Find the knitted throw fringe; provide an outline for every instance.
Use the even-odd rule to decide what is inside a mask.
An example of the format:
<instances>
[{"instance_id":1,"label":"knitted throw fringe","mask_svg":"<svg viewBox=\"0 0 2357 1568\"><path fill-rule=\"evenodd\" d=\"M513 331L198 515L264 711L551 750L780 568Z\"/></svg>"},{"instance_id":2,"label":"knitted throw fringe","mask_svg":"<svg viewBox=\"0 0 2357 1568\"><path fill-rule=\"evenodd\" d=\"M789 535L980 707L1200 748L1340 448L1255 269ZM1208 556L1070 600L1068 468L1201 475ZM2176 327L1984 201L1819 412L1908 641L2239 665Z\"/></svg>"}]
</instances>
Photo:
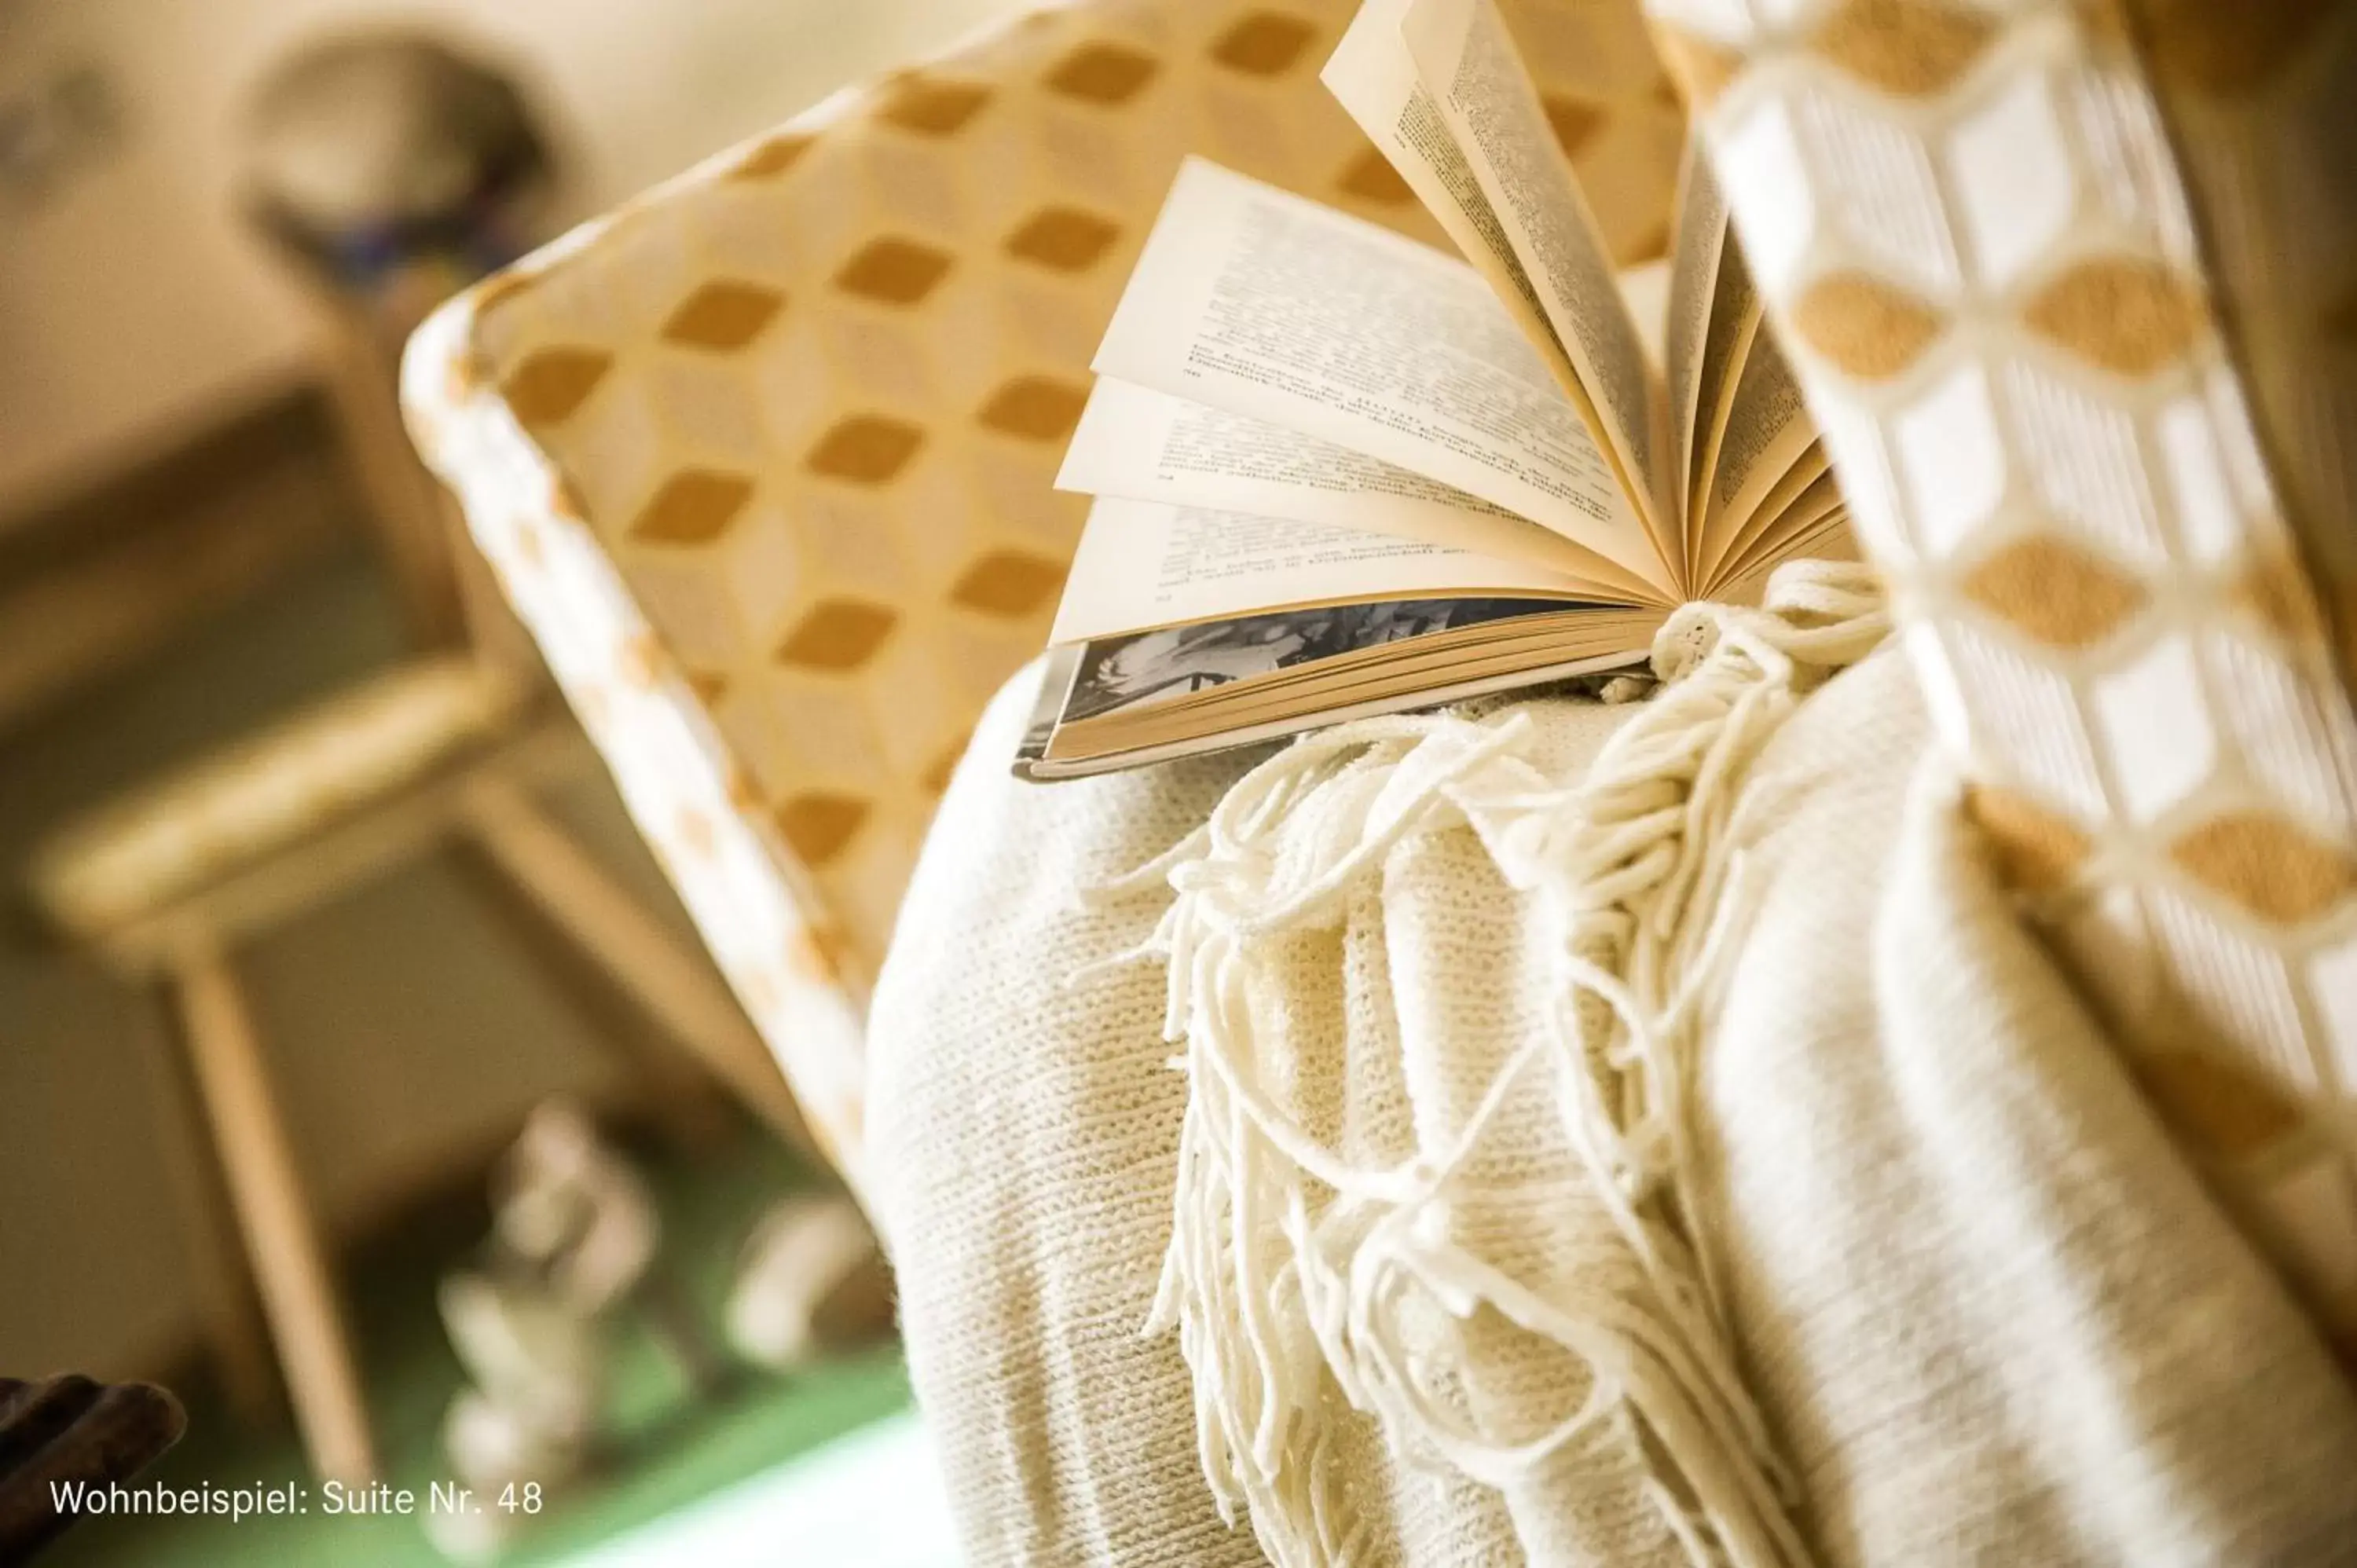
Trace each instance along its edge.
<instances>
[{"instance_id":1,"label":"knitted throw fringe","mask_svg":"<svg viewBox=\"0 0 2357 1568\"><path fill-rule=\"evenodd\" d=\"M1166 1032L1189 1079L1169 1245L1146 1333L1177 1332L1193 1379L1201 1467L1228 1523L1243 1509L1277 1568L1320 1568L1361 1560L1365 1543L1336 1480L1321 1411L1331 1389L1372 1418L1394 1448L1495 1487L1512 1486L1569 1439L1601 1423L1627 1434L1669 1529L1695 1564L1793 1565L1809 1556L1789 1517L1792 1487L1739 1375L1693 1196L1690 1101L1700 1002L1743 898L1740 848L1754 804L1738 804L1745 770L1807 690L1869 651L1889 630L1878 586L1863 566L1804 561L1776 573L1761 609L1688 604L1663 627L1652 654L1663 687L1572 784L1546 778L1526 757L1529 722L1518 714L1398 715L1308 736L1240 779L1199 832L1093 897L1176 893L1149 941L1112 963L1160 959L1168 968ZM1454 1140L1386 1169L1357 1167L1319 1144L1264 1089L1270 1030L1253 1006L1261 944L1286 930L1340 926L1349 892L1405 839L1468 825L1546 926L1557 975L1550 1027L1516 1049ZM1552 1093L1563 1125L1635 1267L1591 1271L1612 1283L1535 1292L1451 1237L1449 1205L1470 1191L1468 1165L1501 1106L1517 1093ZM1506 1444L1475 1430L1437 1390L1428 1346L1407 1351L1399 1310L1417 1292L1461 1324L1482 1304L1582 1359L1593 1392L1535 1439ZM1566 1069L1538 1079L1525 1069L1550 1058ZM1333 1196L1313 1213L1310 1183Z\"/></svg>"}]
</instances>

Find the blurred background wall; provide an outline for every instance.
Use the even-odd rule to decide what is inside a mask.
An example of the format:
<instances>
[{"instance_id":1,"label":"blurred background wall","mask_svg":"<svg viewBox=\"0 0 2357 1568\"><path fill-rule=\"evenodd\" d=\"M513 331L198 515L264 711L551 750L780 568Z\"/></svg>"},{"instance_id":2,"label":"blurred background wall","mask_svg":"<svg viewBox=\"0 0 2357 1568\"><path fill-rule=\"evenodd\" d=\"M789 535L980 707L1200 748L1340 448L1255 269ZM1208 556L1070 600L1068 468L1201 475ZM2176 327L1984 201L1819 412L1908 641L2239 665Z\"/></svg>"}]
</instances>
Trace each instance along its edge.
<instances>
[{"instance_id":1,"label":"blurred background wall","mask_svg":"<svg viewBox=\"0 0 2357 1568\"><path fill-rule=\"evenodd\" d=\"M124 446L188 428L221 404L293 374L300 346L280 281L236 228L234 177L240 110L257 78L292 46L341 25L428 20L511 68L531 86L570 164L569 207L586 216L791 113L840 84L942 46L984 17L1010 8L1005 0L926 0L920 4L861 4L838 0L0 0L0 105L44 99L59 81L91 72L120 119L113 148L36 196L37 173L0 191L0 518L21 513L119 463Z\"/></svg>"},{"instance_id":2,"label":"blurred background wall","mask_svg":"<svg viewBox=\"0 0 2357 1568\"><path fill-rule=\"evenodd\" d=\"M293 423L159 488L124 480L166 451L257 415L304 375L304 341L286 281L238 223L235 177L241 107L254 81L289 47L341 25L429 18L524 81L566 160L565 209L584 216L792 113L845 82L944 46L1009 0L0 0L0 569L147 507L210 507L247 517L274 509L321 521L323 545L296 566L300 585L176 635L169 652L0 728L0 863L13 877L27 843L68 812L393 658L404 647L400 618L350 520L360 503L325 442ZM530 1102L560 1088L596 1094L619 1078L594 1018L453 865L435 860L364 890L241 955L303 1163L332 1230L349 1230L506 1133ZM0 945L0 1352L18 1370L79 1367L118 1378L151 1370L188 1342L183 1260L141 1072L166 1043L161 1006L91 964L15 940ZM575 826L654 900L662 885L607 790L588 788L566 804Z\"/></svg>"}]
</instances>

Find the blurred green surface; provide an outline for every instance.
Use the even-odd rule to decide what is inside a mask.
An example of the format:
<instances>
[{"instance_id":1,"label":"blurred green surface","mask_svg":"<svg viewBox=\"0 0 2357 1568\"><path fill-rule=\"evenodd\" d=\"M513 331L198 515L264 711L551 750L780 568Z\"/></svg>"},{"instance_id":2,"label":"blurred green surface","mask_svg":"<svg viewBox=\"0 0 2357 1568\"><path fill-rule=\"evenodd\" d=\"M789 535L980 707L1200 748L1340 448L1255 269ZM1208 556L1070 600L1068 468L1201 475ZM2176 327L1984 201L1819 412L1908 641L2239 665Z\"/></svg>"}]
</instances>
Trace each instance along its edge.
<instances>
[{"instance_id":1,"label":"blurred green surface","mask_svg":"<svg viewBox=\"0 0 2357 1568\"><path fill-rule=\"evenodd\" d=\"M417 1517L328 1515L287 1428L272 1434L244 1431L201 1390L192 1391L190 1435L138 1484L309 1487L309 1512L278 1518L221 1519L97 1518L84 1520L39 1559L42 1568L236 1568L255 1564L405 1568L444 1562L424 1531L427 1487L452 1478L440 1455L439 1422L462 1377L435 1310L434 1291L441 1273L468 1262L487 1221L479 1206L450 1207L410 1224L346 1265L343 1279L363 1346L368 1390L389 1486L416 1492ZM786 1379L747 1369L719 1396L699 1402L662 1350L640 1332L618 1333L611 1399L612 1453L597 1473L552 1488L537 1520L522 1520L500 1564L553 1564L909 1405L909 1389L897 1348L886 1347ZM691 1157L656 1146L640 1151L665 1215L664 1257L717 1342L720 1306L741 1239L770 1201L806 1182L791 1159L764 1138L748 1132Z\"/></svg>"}]
</instances>

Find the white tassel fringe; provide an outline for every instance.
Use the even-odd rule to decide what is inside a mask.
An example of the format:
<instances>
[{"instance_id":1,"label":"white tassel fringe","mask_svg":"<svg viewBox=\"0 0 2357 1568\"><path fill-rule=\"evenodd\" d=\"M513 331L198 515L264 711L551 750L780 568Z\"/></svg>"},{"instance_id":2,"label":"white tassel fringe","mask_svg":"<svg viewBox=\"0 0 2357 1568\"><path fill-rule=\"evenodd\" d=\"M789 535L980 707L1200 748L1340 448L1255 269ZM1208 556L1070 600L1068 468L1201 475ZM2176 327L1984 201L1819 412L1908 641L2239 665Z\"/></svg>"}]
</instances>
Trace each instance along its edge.
<instances>
[{"instance_id":1,"label":"white tassel fringe","mask_svg":"<svg viewBox=\"0 0 2357 1568\"><path fill-rule=\"evenodd\" d=\"M1318 1568L1357 1561L1361 1544L1336 1493L1323 1407L1331 1391L1378 1420L1387 1439L1491 1486L1509 1487L1573 1436L1624 1409L1650 1433L1644 1452L1666 1524L1695 1563L1784 1568L1808 1558L1789 1517L1790 1487L1738 1372L1693 1197L1690 1112L1698 1004L1742 911L1740 779L1803 693L1881 641L1889 628L1878 585L1862 566L1806 561L1778 571L1760 610L1689 604L1663 626L1653 652L1663 687L1569 785L1545 778L1526 757L1527 719L1442 715L1379 718L1308 736L1240 779L1198 832L1096 897L1121 897L1167 886L1177 895L1147 944L1115 962L1159 957L1168 967L1166 1031L1191 1083L1180 1139L1172 1236L1147 1333L1176 1331L1193 1379L1202 1468L1228 1523L1243 1509L1277 1568ZM1405 839L1462 824L1476 831L1511 886L1533 895L1559 954L1553 1027L1515 1051L1451 1144L1390 1168L1359 1168L1318 1144L1264 1091L1253 979L1260 944L1286 930L1339 925L1345 897ZM1448 1220L1469 1160L1509 1095L1544 1091L1524 1069L1552 1056L1560 1120L1642 1282L1538 1294L1452 1239ZM1399 1312L1415 1292L1462 1322L1481 1304L1582 1358L1593 1375L1591 1397L1536 1439L1504 1444L1471 1429L1432 1391L1430 1370L1404 1347ZM1333 1198L1313 1216L1304 1181L1331 1188Z\"/></svg>"}]
</instances>

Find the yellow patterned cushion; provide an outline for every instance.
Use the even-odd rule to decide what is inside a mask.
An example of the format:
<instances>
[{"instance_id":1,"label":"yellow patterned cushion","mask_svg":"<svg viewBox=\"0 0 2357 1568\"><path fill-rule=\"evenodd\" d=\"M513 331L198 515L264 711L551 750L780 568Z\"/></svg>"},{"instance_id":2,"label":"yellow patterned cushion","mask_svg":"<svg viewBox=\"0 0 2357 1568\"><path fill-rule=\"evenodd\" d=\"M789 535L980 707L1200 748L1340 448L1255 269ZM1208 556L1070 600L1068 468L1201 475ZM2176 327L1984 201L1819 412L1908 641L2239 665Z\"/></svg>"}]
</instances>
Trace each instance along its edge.
<instances>
[{"instance_id":1,"label":"yellow patterned cushion","mask_svg":"<svg viewBox=\"0 0 2357 1568\"><path fill-rule=\"evenodd\" d=\"M1191 151L1433 240L1429 219L1316 80L1356 0L1106 0L1040 11L957 54L854 91L576 233L460 300L423 330L408 360L405 396L420 446L462 497L471 527L613 769L632 811L818 1124L856 1173L863 1000L936 800L988 694L1040 647L1086 503L1049 489L1103 326L1180 158ZM1684 122L1629 0L1510 5L1554 120L1624 262L1660 253Z\"/></svg>"}]
</instances>

